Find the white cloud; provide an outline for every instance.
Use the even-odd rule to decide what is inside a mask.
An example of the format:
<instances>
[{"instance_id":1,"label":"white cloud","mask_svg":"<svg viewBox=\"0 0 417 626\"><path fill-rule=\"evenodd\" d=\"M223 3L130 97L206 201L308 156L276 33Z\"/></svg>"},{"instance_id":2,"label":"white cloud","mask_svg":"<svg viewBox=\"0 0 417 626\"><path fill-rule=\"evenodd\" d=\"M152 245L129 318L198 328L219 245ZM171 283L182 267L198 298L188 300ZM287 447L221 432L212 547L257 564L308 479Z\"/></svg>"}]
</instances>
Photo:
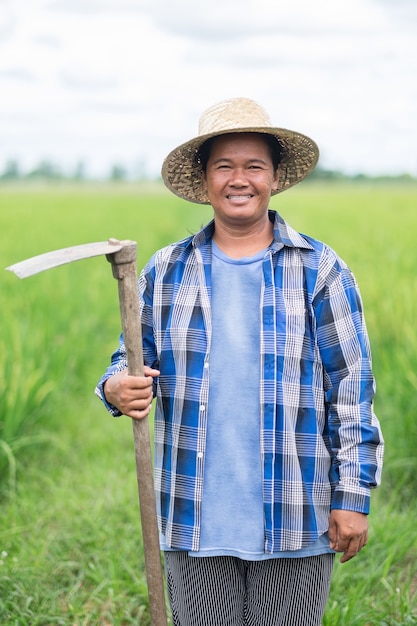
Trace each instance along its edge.
<instances>
[{"instance_id":1,"label":"white cloud","mask_svg":"<svg viewBox=\"0 0 417 626\"><path fill-rule=\"evenodd\" d=\"M193 0L178 0L174 3L168 3L164 0L153 0L149 5L149 11L153 15L155 22L170 33L194 39L200 42L205 39L212 41L223 40L232 41L239 38L255 35L276 35L286 34L299 36L313 33L317 36L348 33L354 32L358 34L375 31L385 19L384 12L380 7L369 0L352 0L348 2L333 2L329 0L315 0L314 5L306 0L292 0L292 2L277 2L277 0L231 0L224 2L197 3Z\"/></svg>"},{"instance_id":2,"label":"white cloud","mask_svg":"<svg viewBox=\"0 0 417 626\"><path fill-rule=\"evenodd\" d=\"M14 31L16 27L17 21L16 17L11 9L7 4L3 2L2 5L0 2L0 43L6 40L12 36Z\"/></svg>"},{"instance_id":3,"label":"white cloud","mask_svg":"<svg viewBox=\"0 0 417 626\"><path fill-rule=\"evenodd\" d=\"M147 0L51 0L48 2L44 2L44 6L49 10L53 10L76 14L96 14L106 12L123 12L128 11L135 12L139 9L145 8L148 4Z\"/></svg>"},{"instance_id":4,"label":"white cloud","mask_svg":"<svg viewBox=\"0 0 417 626\"><path fill-rule=\"evenodd\" d=\"M279 0L215 0L203 4L190 0L66 0L0 0L0 163L14 157L31 166L42 158L52 158L68 168L81 158L89 162L92 171L106 171L112 161L134 163L145 158L152 172L157 172L164 156L177 144L196 134L198 118L203 109L223 98L241 95L251 97L266 105L274 124L308 133L320 144L323 165L353 172L363 170L370 173L409 171L417 175L415 108L417 104L417 45L412 25L417 18L416 4L405 0L315 0L294 0L290 3Z\"/></svg>"}]
</instances>

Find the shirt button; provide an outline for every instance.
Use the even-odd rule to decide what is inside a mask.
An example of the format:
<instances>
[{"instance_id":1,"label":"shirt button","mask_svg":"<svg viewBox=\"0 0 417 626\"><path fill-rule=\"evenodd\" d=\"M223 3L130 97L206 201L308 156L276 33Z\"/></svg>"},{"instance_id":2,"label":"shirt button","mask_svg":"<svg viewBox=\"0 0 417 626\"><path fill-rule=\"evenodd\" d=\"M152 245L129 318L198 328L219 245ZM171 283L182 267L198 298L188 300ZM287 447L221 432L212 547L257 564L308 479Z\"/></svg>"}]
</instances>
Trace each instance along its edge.
<instances>
[{"instance_id":1,"label":"shirt button","mask_svg":"<svg viewBox=\"0 0 417 626\"><path fill-rule=\"evenodd\" d=\"M209 363L207 362L204 363L204 368L207 369L209 368Z\"/></svg>"},{"instance_id":2,"label":"shirt button","mask_svg":"<svg viewBox=\"0 0 417 626\"><path fill-rule=\"evenodd\" d=\"M200 405L200 409L201 411L205 411L205 405Z\"/></svg>"},{"instance_id":3,"label":"shirt button","mask_svg":"<svg viewBox=\"0 0 417 626\"><path fill-rule=\"evenodd\" d=\"M197 455L198 458L201 459L203 458L203 452L198 452Z\"/></svg>"}]
</instances>

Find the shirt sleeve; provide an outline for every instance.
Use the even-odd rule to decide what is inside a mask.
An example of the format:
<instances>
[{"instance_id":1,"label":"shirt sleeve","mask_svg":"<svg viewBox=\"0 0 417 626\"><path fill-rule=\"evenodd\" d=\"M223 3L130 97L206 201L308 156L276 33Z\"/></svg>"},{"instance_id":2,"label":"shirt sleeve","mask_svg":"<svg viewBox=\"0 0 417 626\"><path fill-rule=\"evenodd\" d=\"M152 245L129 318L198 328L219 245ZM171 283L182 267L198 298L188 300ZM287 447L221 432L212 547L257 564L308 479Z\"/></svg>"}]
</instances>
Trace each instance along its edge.
<instances>
[{"instance_id":1,"label":"shirt sleeve","mask_svg":"<svg viewBox=\"0 0 417 626\"><path fill-rule=\"evenodd\" d=\"M154 300L155 296L154 291L155 273L154 256L141 273L139 277L139 291L141 318L142 337L144 364L150 367L159 369L159 358L157 352L155 337L155 325L154 320L155 310L161 307L154 307ZM154 380L154 395L156 395L156 380Z\"/></svg>"},{"instance_id":2,"label":"shirt sleeve","mask_svg":"<svg viewBox=\"0 0 417 626\"><path fill-rule=\"evenodd\" d=\"M362 301L355 278L349 268L341 261L336 259L329 271L328 257L325 281L315 299L315 310L317 325L317 338L324 369L325 400L328 413L328 427L332 457L331 479L335 486L331 508L349 510L368 513L370 505L370 490L380 484L383 450L383 439L379 423L373 408L375 386L368 335L363 314Z\"/></svg>"},{"instance_id":3,"label":"shirt sleeve","mask_svg":"<svg viewBox=\"0 0 417 626\"><path fill-rule=\"evenodd\" d=\"M125 346L123 336L121 333L120 337L118 349L114 352L111 358L111 363L103 375L98 382L95 391L96 395L101 399L109 413L116 417L123 414L114 406L107 402L104 392L104 385L108 378L117 373L127 368L127 359Z\"/></svg>"},{"instance_id":4,"label":"shirt sleeve","mask_svg":"<svg viewBox=\"0 0 417 626\"><path fill-rule=\"evenodd\" d=\"M139 297L141 316L142 336L144 360L144 364L157 369L158 363L153 336L153 282L151 273L148 265L140 274L138 285L139 287ZM116 417L122 415L120 411L114 406L107 402L104 392L104 385L107 379L128 367L127 356L123 335L121 333L118 348L112 355L110 365L98 382L95 391L96 395L101 399L109 413ZM153 388L154 397L156 394L156 389L157 383L154 379Z\"/></svg>"}]
</instances>

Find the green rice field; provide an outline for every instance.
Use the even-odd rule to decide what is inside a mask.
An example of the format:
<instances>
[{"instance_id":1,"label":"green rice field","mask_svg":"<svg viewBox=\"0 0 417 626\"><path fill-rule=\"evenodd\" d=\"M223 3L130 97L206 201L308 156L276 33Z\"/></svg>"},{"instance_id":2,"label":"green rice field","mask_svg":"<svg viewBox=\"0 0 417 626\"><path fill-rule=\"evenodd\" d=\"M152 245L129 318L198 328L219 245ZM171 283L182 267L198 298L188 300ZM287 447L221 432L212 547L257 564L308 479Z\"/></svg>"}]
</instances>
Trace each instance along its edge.
<instances>
[{"instance_id":1,"label":"green rice field","mask_svg":"<svg viewBox=\"0 0 417 626\"><path fill-rule=\"evenodd\" d=\"M120 331L117 284L104 257L67 265L23 280L1 269L28 257L55 249L114 237L138 241L138 270L157 248L197 230L212 217L210 208L189 204L169 194L158 184L60 184L0 187L0 282L1 304L0 349L0 625L5 626L102 626L149 625L131 425L129 418L111 418L94 395L95 384L108 363ZM355 559L342 565L337 560L324 626L400 626L417 623L417 245L417 185L306 183L273 198L272 204L296 229L329 243L352 268L361 288L372 349L377 386L376 408L386 440L386 458L382 486L373 494L369 543Z\"/></svg>"}]
</instances>

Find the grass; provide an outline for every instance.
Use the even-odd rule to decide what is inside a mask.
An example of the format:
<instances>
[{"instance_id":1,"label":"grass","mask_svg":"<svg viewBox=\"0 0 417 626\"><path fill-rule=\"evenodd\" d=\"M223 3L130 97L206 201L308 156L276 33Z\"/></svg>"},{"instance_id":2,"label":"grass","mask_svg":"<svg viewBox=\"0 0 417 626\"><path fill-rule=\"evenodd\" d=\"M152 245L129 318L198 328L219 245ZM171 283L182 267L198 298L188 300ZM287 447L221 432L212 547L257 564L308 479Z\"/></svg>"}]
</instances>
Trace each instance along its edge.
<instances>
[{"instance_id":1,"label":"grass","mask_svg":"<svg viewBox=\"0 0 417 626\"><path fill-rule=\"evenodd\" d=\"M134 469L130 459L129 439L125 424L119 425L117 435L109 420L93 438L89 423L76 424L66 442L43 454L35 454L31 466L31 491L20 492L20 484L16 495L8 504L9 523L6 532L0 534L0 543L3 547L3 575L0 579L0 612L2 624L120 624L147 623L143 617L147 609L146 587L143 577L143 562L140 547L140 525L135 498ZM113 453L116 442L120 452Z\"/></svg>"},{"instance_id":2,"label":"grass","mask_svg":"<svg viewBox=\"0 0 417 626\"><path fill-rule=\"evenodd\" d=\"M115 346L120 327L116 287L109 265L100 258L61 267L22 281L6 272L0 275L3 300L0 345L0 621L3 626L80 626L149 624L130 419L108 417L92 391ZM370 541L359 557L344 565L336 564L324 626L395 626L417 623L416 453L417 349L414 316L417 276L417 252L413 238L417 231L416 188L305 185L273 199L272 203L295 228L330 243L354 270L362 291L372 346L378 386L376 409L382 424L387 444L383 486L373 495ZM0 188L0 227L3 235L0 268L47 250L115 237L137 239L139 268L156 248L196 230L211 217L210 208L187 205L164 191L132 186L59 186L54 187Z\"/></svg>"}]
</instances>

